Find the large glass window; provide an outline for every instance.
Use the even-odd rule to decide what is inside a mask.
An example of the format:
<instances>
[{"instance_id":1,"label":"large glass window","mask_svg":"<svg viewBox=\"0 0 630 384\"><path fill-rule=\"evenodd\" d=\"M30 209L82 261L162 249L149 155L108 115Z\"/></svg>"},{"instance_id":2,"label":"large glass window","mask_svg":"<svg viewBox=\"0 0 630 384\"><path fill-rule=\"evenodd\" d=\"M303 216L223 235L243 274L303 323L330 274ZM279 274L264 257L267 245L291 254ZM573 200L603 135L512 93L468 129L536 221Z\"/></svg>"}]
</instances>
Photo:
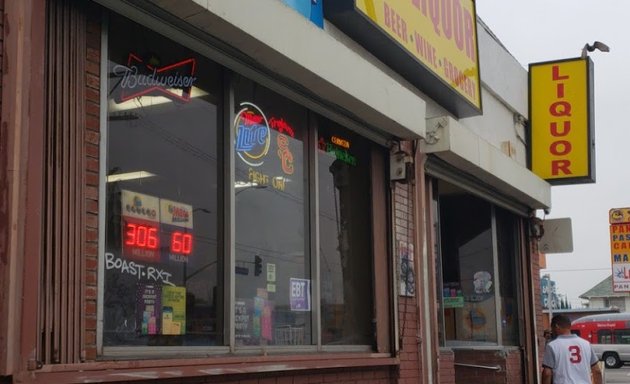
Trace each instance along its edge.
<instances>
[{"instance_id":1,"label":"large glass window","mask_svg":"<svg viewBox=\"0 0 630 384\"><path fill-rule=\"evenodd\" d=\"M322 118L319 125L317 151L319 186L320 260L321 280L322 344L370 344L373 338L372 319L372 281L373 277L371 256L372 252L370 237L371 230L370 219L370 149L366 141L333 123Z\"/></svg>"},{"instance_id":2,"label":"large glass window","mask_svg":"<svg viewBox=\"0 0 630 384\"><path fill-rule=\"evenodd\" d=\"M108 103L106 178L106 236L104 261L103 346L138 345L215 345L223 343L221 261L218 244L218 170L221 166L217 152L220 69L213 63L165 39L121 18L112 17L109 24Z\"/></svg>"},{"instance_id":3,"label":"large glass window","mask_svg":"<svg viewBox=\"0 0 630 384\"><path fill-rule=\"evenodd\" d=\"M384 180L383 171L372 170L371 158L385 159L385 151L364 138L282 96L120 16L112 15L109 21L107 76L107 122L103 132L105 204L103 275L101 298L102 330L100 335L105 354L129 347L224 346L233 340L235 348L283 351L288 345L316 351L314 345L374 346L374 257L372 233L372 206L385 212L386 201L374 202L371 191L373 175ZM163 349L144 348L149 354ZM233 244L225 244L225 239L234 239Z\"/></svg>"},{"instance_id":4,"label":"large glass window","mask_svg":"<svg viewBox=\"0 0 630 384\"><path fill-rule=\"evenodd\" d=\"M447 182L435 180L434 205L435 228L438 241L436 252L440 284L438 295L441 299L440 340L443 345L519 345L519 307L517 283L520 238L518 234L518 217Z\"/></svg>"},{"instance_id":5,"label":"large glass window","mask_svg":"<svg viewBox=\"0 0 630 384\"><path fill-rule=\"evenodd\" d=\"M307 110L241 76L234 76L233 84L235 91L235 168L236 246L236 345L281 344L312 344L311 321L312 302L310 253L308 249L309 230L307 213L308 207L304 152L308 120Z\"/></svg>"}]
</instances>

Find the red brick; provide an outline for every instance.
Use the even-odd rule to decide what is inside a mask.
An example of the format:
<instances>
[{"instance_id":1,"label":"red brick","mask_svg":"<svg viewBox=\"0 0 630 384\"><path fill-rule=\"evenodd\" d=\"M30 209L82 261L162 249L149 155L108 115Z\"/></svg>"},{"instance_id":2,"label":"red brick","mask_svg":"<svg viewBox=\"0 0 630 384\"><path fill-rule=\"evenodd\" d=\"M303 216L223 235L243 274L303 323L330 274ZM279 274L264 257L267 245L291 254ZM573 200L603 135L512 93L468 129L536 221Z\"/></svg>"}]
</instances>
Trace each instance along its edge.
<instances>
[{"instance_id":1,"label":"red brick","mask_svg":"<svg viewBox=\"0 0 630 384\"><path fill-rule=\"evenodd\" d=\"M98 63L87 61L85 62L86 68L86 72L90 74L97 75L97 76L100 75L100 64Z\"/></svg>"},{"instance_id":2,"label":"red brick","mask_svg":"<svg viewBox=\"0 0 630 384\"><path fill-rule=\"evenodd\" d=\"M86 330L95 330L97 325L97 321L95 317L87 317L85 320L84 325Z\"/></svg>"},{"instance_id":3,"label":"red brick","mask_svg":"<svg viewBox=\"0 0 630 384\"><path fill-rule=\"evenodd\" d=\"M87 86L95 89L99 89L100 87L100 78L96 75L91 74L87 73L86 76L86 84Z\"/></svg>"},{"instance_id":4,"label":"red brick","mask_svg":"<svg viewBox=\"0 0 630 384\"><path fill-rule=\"evenodd\" d=\"M98 267L98 262L96 259L92 258L86 258L85 263L85 269L88 271L96 271ZM91 245L96 245L94 244L88 244Z\"/></svg>"},{"instance_id":5,"label":"red brick","mask_svg":"<svg viewBox=\"0 0 630 384\"><path fill-rule=\"evenodd\" d=\"M86 46L100 52L101 42L101 36L99 32L99 34L93 33L87 33L86 36Z\"/></svg>"},{"instance_id":6,"label":"red brick","mask_svg":"<svg viewBox=\"0 0 630 384\"><path fill-rule=\"evenodd\" d=\"M99 90L91 88L86 88L85 91L85 97L87 101L95 103L100 103L100 94Z\"/></svg>"},{"instance_id":7,"label":"red brick","mask_svg":"<svg viewBox=\"0 0 630 384\"><path fill-rule=\"evenodd\" d=\"M99 161L98 159L90 158L86 158L86 169L89 171L95 172L99 172ZM94 196L94 198L95 200L98 196L96 193Z\"/></svg>"},{"instance_id":8,"label":"red brick","mask_svg":"<svg viewBox=\"0 0 630 384\"><path fill-rule=\"evenodd\" d=\"M90 300L85 302L85 312L89 314L96 314L96 305L95 301Z\"/></svg>"},{"instance_id":9,"label":"red brick","mask_svg":"<svg viewBox=\"0 0 630 384\"><path fill-rule=\"evenodd\" d=\"M99 147L96 145L88 143L87 142L84 146L86 156L94 158L98 158L99 156Z\"/></svg>"},{"instance_id":10,"label":"red brick","mask_svg":"<svg viewBox=\"0 0 630 384\"><path fill-rule=\"evenodd\" d=\"M86 225L89 229L90 228L98 229L98 216L93 214L90 214L86 215Z\"/></svg>"},{"instance_id":11,"label":"red brick","mask_svg":"<svg viewBox=\"0 0 630 384\"><path fill-rule=\"evenodd\" d=\"M87 131L89 132L85 132L85 142L93 144L98 145L100 141L100 136L99 132L91 131Z\"/></svg>"},{"instance_id":12,"label":"red brick","mask_svg":"<svg viewBox=\"0 0 630 384\"><path fill-rule=\"evenodd\" d=\"M100 106L96 103L91 101L87 101L89 102L86 102L86 111L87 115L96 116L94 117L99 117L100 113Z\"/></svg>"},{"instance_id":13,"label":"red brick","mask_svg":"<svg viewBox=\"0 0 630 384\"><path fill-rule=\"evenodd\" d=\"M87 49L86 56L87 60L92 62L99 63L100 61L100 49L99 49L92 47L88 47Z\"/></svg>"},{"instance_id":14,"label":"red brick","mask_svg":"<svg viewBox=\"0 0 630 384\"><path fill-rule=\"evenodd\" d=\"M99 214L98 213L98 201L88 199L87 201L86 199L86 212Z\"/></svg>"},{"instance_id":15,"label":"red brick","mask_svg":"<svg viewBox=\"0 0 630 384\"><path fill-rule=\"evenodd\" d=\"M84 349L85 353L84 354L85 360L90 361L92 361L96 359L96 348L94 347L89 347Z\"/></svg>"},{"instance_id":16,"label":"red brick","mask_svg":"<svg viewBox=\"0 0 630 384\"><path fill-rule=\"evenodd\" d=\"M94 186L86 186L85 191L85 197L89 199L97 200L98 198L98 188ZM98 165L98 161L96 161L97 167ZM90 169L89 166L88 169Z\"/></svg>"},{"instance_id":17,"label":"red brick","mask_svg":"<svg viewBox=\"0 0 630 384\"><path fill-rule=\"evenodd\" d=\"M96 287L86 287L85 290L85 297L88 299L96 299L97 292Z\"/></svg>"},{"instance_id":18,"label":"red brick","mask_svg":"<svg viewBox=\"0 0 630 384\"><path fill-rule=\"evenodd\" d=\"M90 345L95 345L96 343L96 334L95 332L91 332L87 331L89 332L85 332L85 344Z\"/></svg>"},{"instance_id":19,"label":"red brick","mask_svg":"<svg viewBox=\"0 0 630 384\"><path fill-rule=\"evenodd\" d=\"M94 242L98 241L98 232L97 230L88 228L87 230L86 228L86 241L90 242Z\"/></svg>"},{"instance_id":20,"label":"red brick","mask_svg":"<svg viewBox=\"0 0 630 384\"><path fill-rule=\"evenodd\" d=\"M99 176L97 173L93 172L86 172L86 185L98 187L99 183Z\"/></svg>"},{"instance_id":21,"label":"red brick","mask_svg":"<svg viewBox=\"0 0 630 384\"><path fill-rule=\"evenodd\" d=\"M99 132L100 130L100 120L98 117L90 115L86 115L86 128L93 131Z\"/></svg>"},{"instance_id":22,"label":"red brick","mask_svg":"<svg viewBox=\"0 0 630 384\"><path fill-rule=\"evenodd\" d=\"M86 271L85 276L85 283L88 285L93 285L97 284L97 272L95 271Z\"/></svg>"}]
</instances>

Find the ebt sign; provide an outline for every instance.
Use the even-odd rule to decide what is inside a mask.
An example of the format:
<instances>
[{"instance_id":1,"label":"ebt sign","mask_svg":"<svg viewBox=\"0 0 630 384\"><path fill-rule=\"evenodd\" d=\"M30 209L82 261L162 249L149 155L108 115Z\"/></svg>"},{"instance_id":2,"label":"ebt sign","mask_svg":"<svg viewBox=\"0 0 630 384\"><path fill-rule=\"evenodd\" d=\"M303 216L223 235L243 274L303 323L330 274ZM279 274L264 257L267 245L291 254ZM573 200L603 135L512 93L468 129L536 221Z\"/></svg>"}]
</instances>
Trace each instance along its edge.
<instances>
[{"instance_id":1,"label":"ebt sign","mask_svg":"<svg viewBox=\"0 0 630 384\"><path fill-rule=\"evenodd\" d=\"M269 150L271 137L268 119L259 107L249 102L244 102L240 104L241 108L236 115L234 122L234 128L236 137L235 150L237 155L247 164L254 167L261 166L264 162L264 158L267 154Z\"/></svg>"}]
</instances>

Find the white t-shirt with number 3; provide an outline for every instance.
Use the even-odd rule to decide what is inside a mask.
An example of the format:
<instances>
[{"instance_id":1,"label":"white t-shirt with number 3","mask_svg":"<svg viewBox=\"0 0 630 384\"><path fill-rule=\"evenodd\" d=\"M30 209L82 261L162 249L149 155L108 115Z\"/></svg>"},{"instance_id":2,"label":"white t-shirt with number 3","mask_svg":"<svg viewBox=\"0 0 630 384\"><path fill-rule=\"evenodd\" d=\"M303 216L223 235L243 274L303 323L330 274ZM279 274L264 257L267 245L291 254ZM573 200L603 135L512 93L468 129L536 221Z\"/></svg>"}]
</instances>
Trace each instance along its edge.
<instances>
[{"instance_id":1,"label":"white t-shirt with number 3","mask_svg":"<svg viewBox=\"0 0 630 384\"><path fill-rule=\"evenodd\" d=\"M597 363L598 359L589 342L575 335L570 335L560 335L546 346L543 361L543 366L553 370L553 384L591 384L591 366Z\"/></svg>"}]
</instances>

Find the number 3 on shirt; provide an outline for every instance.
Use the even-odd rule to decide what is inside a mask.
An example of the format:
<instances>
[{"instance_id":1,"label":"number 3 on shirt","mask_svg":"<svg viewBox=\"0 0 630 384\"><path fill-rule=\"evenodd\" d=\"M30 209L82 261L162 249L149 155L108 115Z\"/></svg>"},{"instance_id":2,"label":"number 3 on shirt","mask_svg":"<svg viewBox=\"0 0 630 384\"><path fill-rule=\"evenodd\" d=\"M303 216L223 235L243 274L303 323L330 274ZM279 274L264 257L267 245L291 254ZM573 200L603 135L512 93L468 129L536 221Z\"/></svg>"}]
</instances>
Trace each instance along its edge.
<instances>
[{"instance_id":1,"label":"number 3 on shirt","mask_svg":"<svg viewBox=\"0 0 630 384\"><path fill-rule=\"evenodd\" d=\"M575 346L569 346L570 356L570 362L574 364L580 363L582 361L581 352L580 348L579 347L574 345Z\"/></svg>"}]
</instances>

